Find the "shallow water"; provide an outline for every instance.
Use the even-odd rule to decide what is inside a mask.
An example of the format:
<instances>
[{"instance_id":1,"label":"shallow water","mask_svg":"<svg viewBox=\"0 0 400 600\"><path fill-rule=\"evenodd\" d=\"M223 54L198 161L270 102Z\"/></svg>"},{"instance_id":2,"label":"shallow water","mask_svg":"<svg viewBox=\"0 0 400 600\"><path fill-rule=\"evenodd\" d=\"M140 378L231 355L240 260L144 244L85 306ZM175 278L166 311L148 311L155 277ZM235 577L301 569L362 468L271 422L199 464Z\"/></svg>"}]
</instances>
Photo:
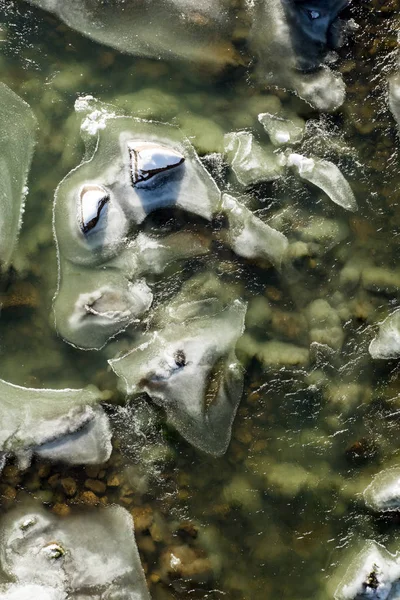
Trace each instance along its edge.
<instances>
[{"instance_id":1,"label":"shallow water","mask_svg":"<svg viewBox=\"0 0 400 600\"><path fill-rule=\"evenodd\" d=\"M58 512L90 500L84 495L87 478L106 482L118 475L120 483L98 493L101 503L117 502L139 516L145 508L156 515L156 524L138 531L138 544L153 599L192 598L259 600L276 597L299 600L332 598L337 568L361 539L372 538L395 550L399 523L370 515L360 495L376 472L396 462L399 451L400 382L397 361L372 361L367 349L378 322L398 305L400 274L397 263L400 225L398 152L399 142L395 123L386 105L386 78L394 69L399 7L397 2L370 2L350 9L360 28L340 52L338 64L347 85L347 101L334 115L320 115L289 92L264 90L244 65L217 72L207 67L130 57L86 39L51 16L18 1L0 0L0 79L31 105L39 121L39 136L30 175L26 210L14 267L1 290L0 378L31 387L80 387L90 382L113 392L108 409L117 431L113 456L104 468L70 468L36 463L23 473L11 464L3 471L1 487L3 511L30 493ZM234 282L243 298L267 297L273 311L272 325L258 334L261 342L275 339L308 348L305 320L306 306L316 299L329 299L340 315L345 338L342 350L332 353L316 348L308 365L261 365L254 359L247 364L244 395L235 420L231 444L225 456L215 459L193 449L164 423L162 411L155 410L145 398L121 408L122 396L106 360L130 346L131 331L99 352L76 351L55 334L50 307L57 284L57 261L52 229L52 202L56 185L81 159L82 152L72 114L77 95L89 94L135 115L179 124L201 156L221 150L223 133L247 127L255 129L260 139L268 140L257 120L269 95L276 93L285 107L308 119L308 133L303 149L339 164L352 186L360 209L356 214L346 213L295 177L255 188L245 201L267 219L284 206L297 210L296 223L306 214L334 218L349 229L343 240L318 256L297 261L295 271L281 275L238 258L224 248L216 246L212 266L226 281ZM163 566L163 554L181 542L197 549L204 561L184 579L172 577ZM169 298L184 278L209 267L208 257L191 261L154 278L152 284L162 298ZM351 259L364 260L393 274L394 285L355 283L343 276L344 265ZM60 481L69 476L76 482L77 492L68 498ZM236 191L232 177L221 184L227 191ZM126 413L132 415L131 426L126 428Z\"/></svg>"}]
</instances>

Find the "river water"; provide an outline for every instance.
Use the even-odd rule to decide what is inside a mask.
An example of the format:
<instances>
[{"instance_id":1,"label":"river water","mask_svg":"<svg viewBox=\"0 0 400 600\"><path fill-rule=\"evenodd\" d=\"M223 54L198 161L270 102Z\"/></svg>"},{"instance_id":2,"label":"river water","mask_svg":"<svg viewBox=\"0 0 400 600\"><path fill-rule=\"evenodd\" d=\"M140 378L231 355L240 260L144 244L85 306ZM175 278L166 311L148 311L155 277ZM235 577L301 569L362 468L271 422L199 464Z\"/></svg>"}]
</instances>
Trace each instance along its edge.
<instances>
[{"instance_id":1,"label":"river water","mask_svg":"<svg viewBox=\"0 0 400 600\"><path fill-rule=\"evenodd\" d=\"M245 64L218 70L204 66L128 56L83 37L50 15L19 1L0 0L0 79L31 105L39 124L37 144L28 182L29 190L23 224L13 267L1 290L0 378L29 387L78 387L93 383L112 392L108 409L116 431L113 454L108 464L99 468L71 467L36 462L25 472L10 463L3 472L0 485L2 512L29 494L59 513L89 501L85 493L87 478L108 484L96 494L102 504L118 502L138 517L137 540L152 599L195 598L242 600L332 598L340 570L363 539L374 539L395 551L399 549L398 518L377 518L366 509L361 494L375 473L397 462L400 449L400 381L397 361L373 361L367 351L378 325L399 303L400 271L397 262L400 230L398 149L399 141L395 122L387 107L387 77L395 70L399 5L395 0L355 2L350 10L359 27L340 51L336 68L341 71L348 91L344 105L332 114L321 114L290 93L265 89ZM60 180L81 161L83 147L78 138L73 108L77 96L88 94L137 116L179 124L201 157L222 150L223 133L251 127L268 141L256 119L272 94L279 97L284 107L308 120L304 150L337 163L351 184L359 206L357 214L346 213L313 188L292 177L253 188L245 200L265 218L272 219L283 206L293 211L290 228L319 227L315 218L333 219L340 231L330 237L318 231L309 234L319 247L314 256L298 259L292 272L279 274L216 248L215 271L237 285L244 300L265 299L273 316L257 333L259 343L277 340L309 351L308 306L316 300L329 300L340 320L344 344L330 353L314 345L305 361L281 358L278 351L265 362L246 358L246 341L239 342L237 354L246 363L245 390L234 424L231 443L226 454L216 459L194 449L166 424L164 414L143 397L126 405L106 361L129 342L129 333L99 352L83 352L64 343L55 333L50 308L57 284L57 260L52 229L53 195ZM198 259L154 279L153 285L165 299L181 280L207 267L207 259ZM167 554L181 544L186 550L187 572L174 576L166 569ZM70 496L59 481L72 477L78 489ZM363 280L354 279L348 268L366 264ZM225 178L221 185L231 192L236 184ZM119 479L117 486L108 485L112 476Z\"/></svg>"}]
</instances>

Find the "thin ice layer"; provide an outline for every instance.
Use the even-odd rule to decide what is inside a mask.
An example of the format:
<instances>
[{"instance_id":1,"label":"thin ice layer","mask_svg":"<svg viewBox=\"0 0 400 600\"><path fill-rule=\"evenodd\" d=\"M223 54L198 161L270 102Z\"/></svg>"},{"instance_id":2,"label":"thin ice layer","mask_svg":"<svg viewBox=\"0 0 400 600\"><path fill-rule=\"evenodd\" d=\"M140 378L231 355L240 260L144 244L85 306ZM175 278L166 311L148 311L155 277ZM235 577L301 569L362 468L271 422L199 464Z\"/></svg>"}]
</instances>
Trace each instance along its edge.
<instances>
[{"instance_id":1,"label":"thin ice layer","mask_svg":"<svg viewBox=\"0 0 400 600\"><path fill-rule=\"evenodd\" d=\"M233 26L231 3L227 0L160 0L155 7L153 0L108 0L106 3L100 0L28 0L33 4L54 13L70 27L99 42L108 45L126 53L160 59L181 59L222 64L233 61L234 53L230 40Z\"/></svg>"},{"instance_id":2,"label":"thin ice layer","mask_svg":"<svg viewBox=\"0 0 400 600\"><path fill-rule=\"evenodd\" d=\"M301 142L303 138L305 129L305 123L303 119L294 114L289 117L283 115L281 110L281 112L275 113L267 112L258 114L258 120L262 125L268 134L273 145L278 147Z\"/></svg>"},{"instance_id":3,"label":"thin ice layer","mask_svg":"<svg viewBox=\"0 0 400 600\"><path fill-rule=\"evenodd\" d=\"M25 197L27 191L26 186L27 176L31 161L36 138L37 123L30 106L4 84L0 82L0 205L1 209L0 226L0 266L3 270L9 265L19 233Z\"/></svg>"},{"instance_id":4,"label":"thin ice layer","mask_svg":"<svg viewBox=\"0 0 400 600\"><path fill-rule=\"evenodd\" d=\"M58 588L32 584L10 584L8 585L0 586L0 600L67 600L67 593L65 590Z\"/></svg>"},{"instance_id":5,"label":"thin ice layer","mask_svg":"<svg viewBox=\"0 0 400 600\"><path fill-rule=\"evenodd\" d=\"M89 431L88 426L100 414L96 406L101 400L101 393L93 386L89 386L83 389L64 389L58 390L25 388L0 380L0 420L2 424L0 435L0 450L4 455L15 454L24 463L37 448L53 441L55 449L65 436L69 436L75 432L81 431L82 441ZM66 453L62 460L74 463L74 455ZM47 458L54 459L50 448L47 454Z\"/></svg>"},{"instance_id":6,"label":"thin ice layer","mask_svg":"<svg viewBox=\"0 0 400 600\"><path fill-rule=\"evenodd\" d=\"M73 598L82 591L89 598L108 598L107 594L112 591L117 597L132 598L139 600L150 600L135 541L132 517L125 509L115 506L83 512L62 519L33 506L19 509L7 514L2 520L0 528L0 561L3 571L22 588L28 584L53 587L59 590L68 592L68 596Z\"/></svg>"},{"instance_id":7,"label":"thin ice layer","mask_svg":"<svg viewBox=\"0 0 400 600\"><path fill-rule=\"evenodd\" d=\"M322 190L334 203L350 211L356 211L358 208L353 192L349 184L337 166L330 162L322 159L318 159L308 158L296 153L291 153L287 158L287 165L294 168L300 176Z\"/></svg>"},{"instance_id":8,"label":"thin ice layer","mask_svg":"<svg viewBox=\"0 0 400 600\"><path fill-rule=\"evenodd\" d=\"M255 139L252 133L245 131L226 134L224 139L225 147L225 154L239 182L243 185L247 186L259 183L265 181L273 181L281 177L283 171L277 157L272 151L262 147Z\"/></svg>"},{"instance_id":9,"label":"thin ice layer","mask_svg":"<svg viewBox=\"0 0 400 600\"><path fill-rule=\"evenodd\" d=\"M298 3L291 0L260 0L255 6L251 40L251 45L254 51L258 56L258 71L260 75L268 84L292 90L318 110L325 111L336 110L343 102L345 98L345 86L341 75L335 73L325 66L320 68L327 49L317 41L310 40L308 34L310 27L318 29L317 23L307 25L307 32L302 19L299 25L295 16L300 15L308 3ZM328 10L331 20L337 13L337 6L331 6ZM302 72L301 69L307 63L309 72ZM319 32L323 31L324 27L319 26ZM322 24L318 19L312 19ZM318 2L320 7L323 2ZM308 37L304 42L303 37Z\"/></svg>"},{"instance_id":10,"label":"thin ice layer","mask_svg":"<svg viewBox=\"0 0 400 600\"><path fill-rule=\"evenodd\" d=\"M369 345L369 352L372 358L377 359L392 359L397 358L400 354L400 309L397 309L380 324L378 333Z\"/></svg>"},{"instance_id":11,"label":"thin ice layer","mask_svg":"<svg viewBox=\"0 0 400 600\"><path fill-rule=\"evenodd\" d=\"M272 228L257 217L248 209L242 205L234 198L228 194L224 194L222 200L222 208L228 218L229 224L229 228L227 234L231 246L235 253L249 259L263 259L269 261L279 268L285 256L288 246L288 240L283 234Z\"/></svg>"},{"instance_id":12,"label":"thin ice layer","mask_svg":"<svg viewBox=\"0 0 400 600\"><path fill-rule=\"evenodd\" d=\"M152 333L142 337L140 345L121 358L109 361L116 374L123 379L128 394L137 394L146 391L153 401L165 409L169 421L191 444L208 453L215 455L223 454L229 444L232 424L243 390L243 371L235 356L235 346L244 329L245 304L237 300L225 306L214 296L193 301L189 299L186 303L184 290L171 306L166 310L160 321L165 323Z\"/></svg>"}]
</instances>

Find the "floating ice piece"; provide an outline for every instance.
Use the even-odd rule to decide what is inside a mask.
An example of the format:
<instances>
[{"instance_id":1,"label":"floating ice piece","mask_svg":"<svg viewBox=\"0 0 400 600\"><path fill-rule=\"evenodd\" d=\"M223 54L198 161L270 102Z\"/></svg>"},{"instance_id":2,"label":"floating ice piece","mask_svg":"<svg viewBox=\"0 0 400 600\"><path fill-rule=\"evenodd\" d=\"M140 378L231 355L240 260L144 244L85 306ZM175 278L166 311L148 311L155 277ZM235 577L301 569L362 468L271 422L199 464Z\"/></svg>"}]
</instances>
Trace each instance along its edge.
<instances>
[{"instance_id":1,"label":"floating ice piece","mask_svg":"<svg viewBox=\"0 0 400 600\"><path fill-rule=\"evenodd\" d=\"M49 600L60 600L64 598L63 593L68 593L68 598L105 599L123 598L129 600L150 600L134 537L132 518L125 509L115 506L87 511L60 519L33 506L8 513L2 520L0 531L1 546L0 553L0 563L4 572L15 581L9 588L13 594L19 588L21 595L14 598L24 600L28 597L24 594L29 587L40 586ZM43 596L31 596L30 600L38 598ZM49 592L53 587L54 593Z\"/></svg>"},{"instance_id":2,"label":"floating ice piece","mask_svg":"<svg viewBox=\"0 0 400 600\"><path fill-rule=\"evenodd\" d=\"M400 309L397 309L380 324L379 332L371 342L369 346L369 352L372 358L377 359L390 359L397 358L400 354Z\"/></svg>"},{"instance_id":3,"label":"floating ice piece","mask_svg":"<svg viewBox=\"0 0 400 600\"><path fill-rule=\"evenodd\" d=\"M131 162L131 169L132 185L137 186L143 182L145 184L150 179L171 169L176 168L185 161L185 157L179 152L171 148L156 143L136 141L137 142L128 142L128 146Z\"/></svg>"},{"instance_id":4,"label":"floating ice piece","mask_svg":"<svg viewBox=\"0 0 400 600\"><path fill-rule=\"evenodd\" d=\"M340 14L349 4L349 0L308 0L301 2L294 0L284 0L283 4L290 27L292 41L298 67L306 71L313 70L319 67L324 59L327 51L336 49L341 45L343 34L343 24L338 18Z\"/></svg>"},{"instance_id":5,"label":"floating ice piece","mask_svg":"<svg viewBox=\"0 0 400 600\"><path fill-rule=\"evenodd\" d=\"M287 161L287 166L295 168L301 178L306 180L318 187L335 203L349 211L356 211L358 207L353 193L349 184L337 166L330 162L322 159L318 159L308 158L296 153L288 154Z\"/></svg>"},{"instance_id":6,"label":"floating ice piece","mask_svg":"<svg viewBox=\"0 0 400 600\"><path fill-rule=\"evenodd\" d=\"M100 0L28 0L33 4L54 13L70 27L99 42L130 54L157 58L174 58L214 63L222 65L233 61L235 55L231 42L234 23L232 5L226 0L165 0L158 2L156 8L151 0L140 1L132 0L125 2L114 1L105 3Z\"/></svg>"},{"instance_id":7,"label":"floating ice piece","mask_svg":"<svg viewBox=\"0 0 400 600\"><path fill-rule=\"evenodd\" d=\"M237 300L224 307L218 299L214 297L185 302L185 290L165 311L161 319L165 324L153 333L145 335L138 346L121 358L109 361L116 374L123 379L128 394L137 394L146 391L153 401L165 409L170 423L191 443L203 451L215 455L222 455L229 444L233 420L242 395L243 383L243 371L235 356L235 346L244 329L246 305Z\"/></svg>"},{"instance_id":8,"label":"floating ice piece","mask_svg":"<svg viewBox=\"0 0 400 600\"><path fill-rule=\"evenodd\" d=\"M111 453L111 435L105 415L101 408L96 406L101 400L101 394L93 385L83 389L64 389L58 390L25 388L0 380L0 420L2 424L0 435L0 452L4 463L7 456L12 454L17 456L22 467L27 467L33 453L41 454L52 460L59 460L71 463L91 462L96 463L98 458L107 460ZM93 430L102 431L104 435L98 439L96 444L92 443ZM82 451L70 442L78 437L82 446Z\"/></svg>"},{"instance_id":9,"label":"floating ice piece","mask_svg":"<svg viewBox=\"0 0 400 600\"><path fill-rule=\"evenodd\" d=\"M394 511L400 511L400 467L395 467L393 468L386 469L376 475L370 485L364 490L364 497L366 504L374 510L379 512Z\"/></svg>"},{"instance_id":10,"label":"floating ice piece","mask_svg":"<svg viewBox=\"0 0 400 600\"><path fill-rule=\"evenodd\" d=\"M278 147L286 145L299 143L303 139L305 127L305 123L303 119L294 114L291 118L286 118L280 114L266 113L260 113L257 118L268 134L273 145Z\"/></svg>"},{"instance_id":11,"label":"floating ice piece","mask_svg":"<svg viewBox=\"0 0 400 600\"><path fill-rule=\"evenodd\" d=\"M389 106L392 113L396 121L398 126L400 127L400 73L395 74L397 75L392 76L389 80Z\"/></svg>"},{"instance_id":12,"label":"floating ice piece","mask_svg":"<svg viewBox=\"0 0 400 600\"><path fill-rule=\"evenodd\" d=\"M67 600L67 593L65 590L53 587L31 584L11 584L0 586L0 600Z\"/></svg>"},{"instance_id":13,"label":"floating ice piece","mask_svg":"<svg viewBox=\"0 0 400 600\"><path fill-rule=\"evenodd\" d=\"M266 149L261 147L255 140L253 134L245 131L226 134L224 139L225 145L225 154L238 180L241 184L246 186L256 184L265 181L273 181L282 176L283 169L276 155Z\"/></svg>"},{"instance_id":14,"label":"floating ice piece","mask_svg":"<svg viewBox=\"0 0 400 600\"><path fill-rule=\"evenodd\" d=\"M20 227L25 197L27 193L26 182L35 143L37 125L36 120L30 107L10 89L0 82L0 135L1 139L0 160L0 204L1 208L0 229L0 268L5 270L9 264L14 250Z\"/></svg>"},{"instance_id":15,"label":"floating ice piece","mask_svg":"<svg viewBox=\"0 0 400 600\"><path fill-rule=\"evenodd\" d=\"M66 262L60 287L54 303L54 311L57 330L63 339L74 346L84 349L100 349L106 344L108 340L124 330L133 323L137 322L140 318L151 306L153 299L153 293L142 278L132 282L122 274L112 268L93 270L78 267Z\"/></svg>"},{"instance_id":16,"label":"floating ice piece","mask_svg":"<svg viewBox=\"0 0 400 600\"><path fill-rule=\"evenodd\" d=\"M291 0L263 0L256 3L253 22L251 44L258 56L258 71L267 84L291 89L318 110L325 111L336 110L345 100L345 87L342 77L325 66L316 70L324 60L327 49L311 32L315 31L319 37L325 33L333 33L335 26L335 16L340 10L341 0L328 4L323 0L311 3L295 2ZM316 18L305 27L307 16L302 17L311 5L311 12L321 15L328 10L329 15L328 19ZM313 72L304 73L299 70L305 67ZM312 8L317 4L320 9ZM304 37L312 38L304 41Z\"/></svg>"},{"instance_id":17,"label":"floating ice piece","mask_svg":"<svg viewBox=\"0 0 400 600\"><path fill-rule=\"evenodd\" d=\"M222 208L228 218L229 226L227 233L231 246L235 253L246 258L253 259L266 259L279 268L281 265L288 247L288 242L285 236L262 221L230 195L224 194L222 200Z\"/></svg>"},{"instance_id":18,"label":"floating ice piece","mask_svg":"<svg viewBox=\"0 0 400 600\"><path fill-rule=\"evenodd\" d=\"M349 567L344 578L335 593L335 600L386 600L398 598L396 593L394 597L391 592L398 591L396 582L400 577L400 565L395 556L389 553L386 549L372 541L369 541L364 549L356 559Z\"/></svg>"}]
</instances>

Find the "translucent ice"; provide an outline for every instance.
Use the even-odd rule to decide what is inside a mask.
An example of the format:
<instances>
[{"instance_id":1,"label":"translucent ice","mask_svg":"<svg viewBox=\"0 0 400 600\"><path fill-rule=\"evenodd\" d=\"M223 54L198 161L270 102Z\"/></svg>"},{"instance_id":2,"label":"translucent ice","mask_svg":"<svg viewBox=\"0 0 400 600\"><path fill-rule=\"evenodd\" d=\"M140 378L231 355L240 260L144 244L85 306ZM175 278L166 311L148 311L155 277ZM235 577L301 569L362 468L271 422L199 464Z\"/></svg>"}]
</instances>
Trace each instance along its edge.
<instances>
[{"instance_id":1,"label":"translucent ice","mask_svg":"<svg viewBox=\"0 0 400 600\"><path fill-rule=\"evenodd\" d=\"M389 511L400 511L400 468L398 467L386 469L376 475L370 485L364 490L364 497L366 504L376 511L382 512Z\"/></svg>"},{"instance_id":2,"label":"translucent ice","mask_svg":"<svg viewBox=\"0 0 400 600\"><path fill-rule=\"evenodd\" d=\"M0 231L0 266L3 270L8 266L14 249L20 227L26 191L26 182L35 143L37 123L32 111L28 104L20 98L4 84L0 82L0 136L1 140L0 161L0 204L1 208Z\"/></svg>"},{"instance_id":3,"label":"translucent ice","mask_svg":"<svg viewBox=\"0 0 400 600\"><path fill-rule=\"evenodd\" d=\"M0 418L2 425L0 435L0 452L3 459L9 455L15 455L23 467L27 466L33 453L41 454L52 460L60 460L71 463L96 462L99 457L106 461L111 453L111 435L106 417L101 408L97 407L102 398L100 392L93 386L78 390L66 389L57 390L25 388L0 380ZM93 429L102 430L103 435L93 444ZM71 443L75 436L79 437L82 449Z\"/></svg>"},{"instance_id":4,"label":"translucent ice","mask_svg":"<svg viewBox=\"0 0 400 600\"><path fill-rule=\"evenodd\" d=\"M312 2L298 2L291 0L262 0L255 5L252 35L252 45L259 58L258 65L259 72L267 84L291 89L318 110L335 110L343 103L345 96L345 87L341 76L334 73L326 66L320 68L328 48L328 42L335 37L328 34L332 32L336 17L345 3L340 0L331 2L320 1ZM305 68L310 72L301 72ZM312 13L316 18L311 18Z\"/></svg>"},{"instance_id":5,"label":"translucent ice","mask_svg":"<svg viewBox=\"0 0 400 600\"><path fill-rule=\"evenodd\" d=\"M383 321L380 325L378 333L369 345L369 352L373 359L388 359L397 358L400 354L400 309L397 309Z\"/></svg>"},{"instance_id":6,"label":"translucent ice","mask_svg":"<svg viewBox=\"0 0 400 600\"><path fill-rule=\"evenodd\" d=\"M225 154L237 178L240 183L247 186L265 181L273 181L279 178L282 174L282 167L279 163L277 156L271 151L261 146L255 139L252 133L245 131L234 133L230 133L225 136Z\"/></svg>"},{"instance_id":7,"label":"translucent ice","mask_svg":"<svg viewBox=\"0 0 400 600\"><path fill-rule=\"evenodd\" d=\"M400 73L395 74L397 75L392 76L389 80L389 105L392 113L399 127L400 125Z\"/></svg>"},{"instance_id":8,"label":"translucent ice","mask_svg":"<svg viewBox=\"0 0 400 600\"><path fill-rule=\"evenodd\" d=\"M7 514L3 519L0 526L1 547L0 552L0 563L3 571L16 582L9 586L9 593L22 593L14 597L25 600L26 589L40 587L48 600L62 600L68 592L68 598L82 598L81 594L88 599L103 600L114 598L123 598L129 600L150 600L135 541L132 518L126 510L116 506L79 513L62 519L33 506L16 510Z\"/></svg>"},{"instance_id":9,"label":"translucent ice","mask_svg":"<svg viewBox=\"0 0 400 600\"><path fill-rule=\"evenodd\" d=\"M295 144L301 141L304 135L305 123L301 118L294 114L288 118L278 113L260 113L257 118L268 134L273 145L278 147L290 144Z\"/></svg>"},{"instance_id":10,"label":"translucent ice","mask_svg":"<svg viewBox=\"0 0 400 600\"><path fill-rule=\"evenodd\" d=\"M288 242L285 236L265 223L244 206L240 204L237 200L228 194L224 194L222 200L222 207L229 221L229 227L227 234L230 240L230 245L236 254L251 259L266 259L279 268L284 258L288 247Z\"/></svg>"},{"instance_id":11,"label":"translucent ice","mask_svg":"<svg viewBox=\"0 0 400 600\"><path fill-rule=\"evenodd\" d=\"M171 305L162 309L156 319L157 326L153 332L145 335L133 350L121 358L110 361L111 367L124 382L128 394L137 394L146 391L153 401L165 409L170 423L191 443L202 450L214 455L220 455L225 452L230 440L232 423L241 397L243 384L243 371L235 355L236 342L243 333L246 305L238 300L223 302L213 294L221 284L215 285L204 280L203 291L194 284L197 300L192 300L190 285L185 287Z\"/></svg>"},{"instance_id":12,"label":"translucent ice","mask_svg":"<svg viewBox=\"0 0 400 600\"><path fill-rule=\"evenodd\" d=\"M85 160L64 179L57 189L54 212L54 229L59 251L59 285L54 304L56 327L61 336L71 344L84 349L100 349L113 337L131 325L140 321L152 305L153 295L144 278L150 273L161 273L168 263L208 253L209 241L183 231L161 238L143 233L143 225L147 216L160 209L180 209L209 221L215 216L225 212L231 229L226 237L227 243L239 254L248 258L263 258L280 267L287 244L286 237L273 230L233 199L229 203L222 201L221 192L200 161L194 149L177 128L159 123L116 115L111 109L88 96L77 100L76 111L86 114L81 128L87 147ZM265 165L258 166L265 173Z\"/></svg>"},{"instance_id":13,"label":"translucent ice","mask_svg":"<svg viewBox=\"0 0 400 600\"><path fill-rule=\"evenodd\" d=\"M355 211L358 209L356 201L350 185L345 178L337 166L327 160L308 158L296 153L288 154L287 161L287 165L296 169L300 177L308 181L322 190L335 203L349 211Z\"/></svg>"},{"instance_id":14,"label":"translucent ice","mask_svg":"<svg viewBox=\"0 0 400 600\"><path fill-rule=\"evenodd\" d=\"M392 592L396 586L392 585L400 578L400 565L395 556L389 553L386 549L372 541L369 541L364 549L350 565L343 580L336 591L335 596L335 600L388 600L393 598Z\"/></svg>"},{"instance_id":15,"label":"translucent ice","mask_svg":"<svg viewBox=\"0 0 400 600\"><path fill-rule=\"evenodd\" d=\"M177 58L224 64L233 60L234 52L230 40L230 34L232 30L232 10L227 0L159 0L155 6L152 0L109 0L105 3L100 0L28 0L33 4L54 13L70 27L101 43L108 45L127 53L157 58Z\"/></svg>"}]
</instances>

